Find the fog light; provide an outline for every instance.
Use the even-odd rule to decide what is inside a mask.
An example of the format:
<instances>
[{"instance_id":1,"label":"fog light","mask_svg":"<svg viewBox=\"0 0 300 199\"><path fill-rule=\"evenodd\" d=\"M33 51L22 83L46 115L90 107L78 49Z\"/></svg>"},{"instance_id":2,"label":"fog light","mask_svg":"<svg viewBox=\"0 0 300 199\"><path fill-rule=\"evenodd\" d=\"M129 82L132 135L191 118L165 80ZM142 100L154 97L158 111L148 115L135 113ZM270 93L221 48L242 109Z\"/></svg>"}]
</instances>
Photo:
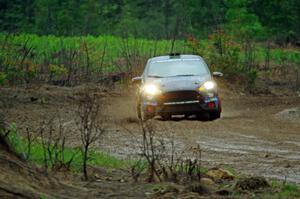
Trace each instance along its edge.
<instances>
[{"instance_id":1,"label":"fog light","mask_svg":"<svg viewBox=\"0 0 300 199\"><path fill-rule=\"evenodd\" d=\"M152 113L154 113L155 109L155 107L151 106L147 106L147 112Z\"/></svg>"}]
</instances>

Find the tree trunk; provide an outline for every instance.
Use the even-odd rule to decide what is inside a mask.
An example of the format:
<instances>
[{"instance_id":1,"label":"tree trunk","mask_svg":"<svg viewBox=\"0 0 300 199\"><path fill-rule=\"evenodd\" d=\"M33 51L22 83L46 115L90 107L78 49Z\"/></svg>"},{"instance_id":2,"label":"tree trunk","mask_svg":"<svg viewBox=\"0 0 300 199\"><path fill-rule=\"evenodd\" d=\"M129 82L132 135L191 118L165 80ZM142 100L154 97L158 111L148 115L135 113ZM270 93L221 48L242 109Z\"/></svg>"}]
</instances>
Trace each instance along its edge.
<instances>
[{"instance_id":1,"label":"tree trunk","mask_svg":"<svg viewBox=\"0 0 300 199\"><path fill-rule=\"evenodd\" d=\"M84 148L84 152L83 156L84 154L83 159L83 169L84 179L87 180L88 180L87 166L88 152L89 146L87 145L86 144Z\"/></svg>"}]
</instances>

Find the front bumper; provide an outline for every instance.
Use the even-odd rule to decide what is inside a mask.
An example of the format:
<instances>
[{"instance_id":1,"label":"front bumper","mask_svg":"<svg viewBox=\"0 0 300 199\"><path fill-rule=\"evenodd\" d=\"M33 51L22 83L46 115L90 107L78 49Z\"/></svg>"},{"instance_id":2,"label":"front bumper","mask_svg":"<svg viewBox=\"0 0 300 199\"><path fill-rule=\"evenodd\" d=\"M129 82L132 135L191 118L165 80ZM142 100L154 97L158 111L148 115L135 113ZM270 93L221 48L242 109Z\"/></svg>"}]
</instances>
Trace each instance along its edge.
<instances>
[{"instance_id":1,"label":"front bumper","mask_svg":"<svg viewBox=\"0 0 300 199\"><path fill-rule=\"evenodd\" d=\"M199 95L200 96L196 99L192 99L186 100L161 102L160 100L154 99L151 100L147 99L143 100L143 104L145 108L146 111L151 114L158 115L170 114L171 115L193 114L195 114L203 112L221 112L221 104L218 95L211 96L211 97L207 96L203 96Z\"/></svg>"}]
</instances>

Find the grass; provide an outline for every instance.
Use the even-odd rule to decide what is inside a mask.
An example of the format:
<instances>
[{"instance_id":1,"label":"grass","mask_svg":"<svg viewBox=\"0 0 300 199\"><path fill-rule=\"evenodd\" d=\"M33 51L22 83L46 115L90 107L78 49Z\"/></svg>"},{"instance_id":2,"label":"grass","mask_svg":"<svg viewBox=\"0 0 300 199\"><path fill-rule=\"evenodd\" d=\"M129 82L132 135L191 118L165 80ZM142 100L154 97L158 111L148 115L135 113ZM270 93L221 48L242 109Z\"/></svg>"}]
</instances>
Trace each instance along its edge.
<instances>
[{"instance_id":1,"label":"grass","mask_svg":"<svg viewBox=\"0 0 300 199\"><path fill-rule=\"evenodd\" d=\"M263 194L267 197L276 199L287 198L300 198L300 187L296 184L286 183L278 181L272 181L271 184L272 189L276 191L275 193L269 194L271 193Z\"/></svg>"},{"instance_id":2,"label":"grass","mask_svg":"<svg viewBox=\"0 0 300 199\"><path fill-rule=\"evenodd\" d=\"M104 62L109 71L112 66L114 68L110 70L118 70L118 67L114 65L113 61L117 60L127 55L132 56L144 57L148 58L157 55L162 55L169 54L171 50L171 46L172 41L166 40L152 40L133 38L128 38L124 39L119 37L104 35L99 36L71 37L62 37L50 35L45 36L41 36L30 34L8 35L4 33L0 33L0 43L2 47L6 42L10 47L15 46L21 47L26 43L26 47L33 49L34 56L32 61L38 64L44 64L45 59L49 59L50 62L54 64L59 64L60 60L53 55L64 50L76 50L83 51L85 43L89 51L90 61L95 68L99 67L99 59L105 50ZM278 49L271 49L270 54L270 59L279 65L284 60L294 63L300 63L300 54L298 50L276 48ZM188 47L185 40L176 40L173 52L192 53L192 49ZM265 59L265 47L258 43L255 48L255 59L259 62L263 62ZM206 51L209 50L208 46L211 46L210 41L206 40L200 40L201 48ZM240 52L240 57L243 57L243 51ZM2 56L8 56L5 51L1 53L6 53ZM19 56L16 54L10 56L14 57ZM11 53L20 53L19 51Z\"/></svg>"},{"instance_id":3,"label":"grass","mask_svg":"<svg viewBox=\"0 0 300 199\"><path fill-rule=\"evenodd\" d=\"M231 197L236 198L253 198L272 199L296 199L300 198L300 189L299 185L290 183L286 183L278 180L274 180L270 182L270 188L268 188L261 190L247 191L244 193L238 191L234 191L231 195Z\"/></svg>"},{"instance_id":4,"label":"grass","mask_svg":"<svg viewBox=\"0 0 300 199\"><path fill-rule=\"evenodd\" d=\"M14 123L12 126L12 130L8 137L9 142L11 146L15 152L23 157L28 160L39 165L45 165L45 161L44 148L41 142L37 141L33 142L31 146L31 151L28 155L28 144L27 140L19 136L17 132ZM94 150L89 150L89 156L88 165L97 166L108 168L115 168L113 169L123 168L129 166L132 162L128 160L123 160L103 152ZM63 161L61 162L67 163L73 156L73 160L70 166L72 170L78 171L81 169L83 157L80 148L76 148L66 147L63 153L60 153L58 160ZM47 166L51 168L53 166L51 162L48 162ZM47 158L49 161L49 157L47 153Z\"/></svg>"},{"instance_id":5,"label":"grass","mask_svg":"<svg viewBox=\"0 0 300 199\"><path fill-rule=\"evenodd\" d=\"M77 50L80 59L84 60L86 55L86 46L88 50L90 64L95 70L99 70L102 60L100 60L105 52L104 61L105 70L110 71L119 70L119 67L115 66L114 62L123 57L131 56L146 57L151 57L156 55L169 54L171 49L171 41L165 40L158 40L160 41L142 39L128 38L124 39L119 37L102 35L97 37L92 36L78 37L60 37L51 35L45 36L41 36L30 34L8 35L0 32L0 45L9 44L9 47L20 47L27 43L25 47L33 49L34 56L31 61L37 64L44 64L45 60L49 61L53 64L61 64L61 58L54 55L63 51L68 51ZM184 41L176 41L174 49L175 52L186 52L187 48ZM16 51L9 54L4 52L3 56L17 57L20 52Z\"/></svg>"},{"instance_id":6,"label":"grass","mask_svg":"<svg viewBox=\"0 0 300 199\"><path fill-rule=\"evenodd\" d=\"M26 34L10 35L0 32L0 65L3 66L0 70L0 84L19 84L23 82L34 81L46 81L53 79L59 80L68 78L68 74L73 74L72 77L77 79L86 78L92 78L88 73L93 74L94 78L98 78L104 74L132 71L136 67L138 68L143 66L148 58L155 56L170 54L173 41L165 40L153 40L130 38L123 38L112 36L101 35L96 37L92 36L78 37L62 37L52 35L42 36L31 34ZM191 50L187 46L185 41L180 40L175 42L173 52L189 53ZM62 75L61 71L66 71ZM55 69L59 69L57 72Z\"/></svg>"},{"instance_id":7,"label":"grass","mask_svg":"<svg viewBox=\"0 0 300 199\"><path fill-rule=\"evenodd\" d=\"M91 151L90 154L91 159L90 157L89 163L90 165L101 166L111 168L122 168L126 167L132 163L130 160L122 160L114 156L110 155L109 154L97 151Z\"/></svg>"}]
</instances>

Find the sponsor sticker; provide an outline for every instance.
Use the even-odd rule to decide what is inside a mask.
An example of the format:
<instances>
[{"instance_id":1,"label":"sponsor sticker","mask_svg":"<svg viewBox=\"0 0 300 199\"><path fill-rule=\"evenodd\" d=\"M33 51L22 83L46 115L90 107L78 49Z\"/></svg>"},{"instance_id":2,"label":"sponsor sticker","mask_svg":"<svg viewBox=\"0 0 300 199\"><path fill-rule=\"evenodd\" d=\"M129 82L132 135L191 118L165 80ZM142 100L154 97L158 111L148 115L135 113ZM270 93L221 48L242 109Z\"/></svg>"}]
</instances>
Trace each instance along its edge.
<instances>
[{"instance_id":1,"label":"sponsor sticker","mask_svg":"<svg viewBox=\"0 0 300 199\"><path fill-rule=\"evenodd\" d=\"M144 102L144 105L157 106L159 104L156 102Z\"/></svg>"},{"instance_id":2,"label":"sponsor sticker","mask_svg":"<svg viewBox=\"0 0 300 199\"><path fill-rule=\"evenodd\" d=\"M165 105L177 105L188 104L192 104L199 103L199 101L197 100L193 100L195 101L188 101L174 102L167 102L163 104Z\"/></svg>"},{"instance_id":3,"label":"sponsor sticker","mask_svg":"<svg viewBox=\"0 0 300 199\"><path fill-rule=\"evenodd\" d=\"M213 102L217 102L219 100L217 99L219 98L215 97L210 98L212 97L206 97L204 100L205 103Z\"/></svg>"}]
</instances>

